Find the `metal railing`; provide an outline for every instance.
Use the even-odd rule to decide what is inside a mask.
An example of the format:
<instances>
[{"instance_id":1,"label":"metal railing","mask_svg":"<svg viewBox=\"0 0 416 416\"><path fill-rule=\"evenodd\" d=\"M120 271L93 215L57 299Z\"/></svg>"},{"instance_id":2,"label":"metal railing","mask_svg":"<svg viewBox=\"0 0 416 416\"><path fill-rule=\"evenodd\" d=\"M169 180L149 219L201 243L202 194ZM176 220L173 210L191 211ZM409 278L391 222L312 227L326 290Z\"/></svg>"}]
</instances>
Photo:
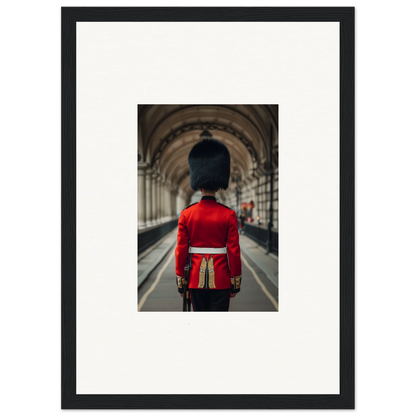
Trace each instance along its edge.
<instances>
[{"instance_id":1,"label":"metal railing","mask_svg":"<svg viewBox=\"0 0 416 416\"><path fill-rule=\"evenodd\" d=\"M142 253L148 248L154 244L171 231L178 225L178 219L175 219L168 222L160 224L161 225L154 226L148 229L140 230L138 233L138 257Z\"/></svg>"},{"instance_id":2,"label":"metal railing","mask_svg":"<svg viewBox=\"0 0 416 416\"><path fill-rule=\"evenodd\" d=\"M256 225L249 223L244 223L244 235L245 235L254 241L263 248L267 249L268 235L268 229L263 226ZM271 252L278 255L278 232L272 230L272 237Z\"/></svg>"}]
</instances>

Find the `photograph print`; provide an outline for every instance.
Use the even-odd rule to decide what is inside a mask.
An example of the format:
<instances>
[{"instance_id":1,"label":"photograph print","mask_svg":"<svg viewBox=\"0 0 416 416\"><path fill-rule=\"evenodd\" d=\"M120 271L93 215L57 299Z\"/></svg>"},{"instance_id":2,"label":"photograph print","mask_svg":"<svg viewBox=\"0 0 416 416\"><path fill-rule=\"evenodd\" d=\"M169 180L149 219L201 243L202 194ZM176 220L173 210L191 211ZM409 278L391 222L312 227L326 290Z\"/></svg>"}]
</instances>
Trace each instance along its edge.
<instances>
[{"instance_id":1,"label":"photograph print","mask_svg":"<svg viewBox=\"0 0 416 416\"><path fill-rule=\"evenodd\" d=\"M138 105L138 219L137 223L138 243L138 284L137 311L142 312L161 311L180 312L231 311L278 311L278 105Z\"/></svg>"}]
</instances>

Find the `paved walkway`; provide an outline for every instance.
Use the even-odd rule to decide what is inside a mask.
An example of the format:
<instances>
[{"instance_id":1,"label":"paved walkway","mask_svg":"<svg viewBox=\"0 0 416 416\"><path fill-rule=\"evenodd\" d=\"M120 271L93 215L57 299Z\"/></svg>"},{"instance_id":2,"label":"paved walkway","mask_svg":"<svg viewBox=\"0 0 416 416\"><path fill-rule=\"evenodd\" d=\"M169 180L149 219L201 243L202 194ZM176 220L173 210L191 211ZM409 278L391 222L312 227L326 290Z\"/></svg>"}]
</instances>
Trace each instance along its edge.
<instances>
[{"instance_id":1,"label":"paved walkway","mask_svg":"<svg viewBox=\"0 0 416 416\"><path fill-rule=\"evenodd\" d=\"M177 227L139 257L138 266L138 287L142 284L150 274L162 260L173 246L176 245L177 233ZM239 236L241 250L246 255L261 268L271 282L277 287L278 285L278 257L271 253L266 256L266 250L248 237L243 234Z\"/></svg>"},{"instance_id":2,"label":"paved walkway","mask_svg":"<svg viewBox=\"0 0 416 416\"><path fill-rule=\"evenodd\" d=\"M244 235L240 235L240 246L244 254L245 254L262 269L272 283L278 288L278 257L272 253L266 254L266 250L260 246L255 242L248 237Z\"/></svg>"},{"instance_id":3,"label":"paved walkway","mask_svg":"<svg viewBox=\"0 0 416 416\"><path fill-rule=\"evenodd\" d=\"M177 227L169 233L158 242L139 257L138 266L138 287L140 287L150 274L159 264L174 245L176 246L177 236Z\"/></svg>"}]
</instances>

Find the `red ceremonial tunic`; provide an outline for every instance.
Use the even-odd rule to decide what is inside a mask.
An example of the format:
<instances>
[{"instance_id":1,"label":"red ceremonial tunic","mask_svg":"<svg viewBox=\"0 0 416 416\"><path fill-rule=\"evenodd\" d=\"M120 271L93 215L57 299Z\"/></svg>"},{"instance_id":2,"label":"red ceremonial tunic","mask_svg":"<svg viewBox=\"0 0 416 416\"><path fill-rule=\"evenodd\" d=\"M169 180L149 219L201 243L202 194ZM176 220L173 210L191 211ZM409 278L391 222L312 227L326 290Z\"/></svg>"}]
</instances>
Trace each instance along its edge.
<instances>
[{"instance_id":1,"label":"red ceremonial tunic","mask_svg":"<svg viewBox=\"0 0 416 416\"><path fill-rule=\"evenodd\" d=\"M189 247L219 248L227 247L227 253L213 254L215 289L231 289L231 277L241 276L241 260L237 219L235 211L217 202L214 197L204 196L199 203L194 204L182 210L178 224L177 246L175 251L176 265L176 276L184 277L184 269L189 251ZM208 264L211 254L192 253L189 285L189 289L197 289L201 282L202 276L200 272L201 263L204 256Z\"/></svg>"}]
</instances>

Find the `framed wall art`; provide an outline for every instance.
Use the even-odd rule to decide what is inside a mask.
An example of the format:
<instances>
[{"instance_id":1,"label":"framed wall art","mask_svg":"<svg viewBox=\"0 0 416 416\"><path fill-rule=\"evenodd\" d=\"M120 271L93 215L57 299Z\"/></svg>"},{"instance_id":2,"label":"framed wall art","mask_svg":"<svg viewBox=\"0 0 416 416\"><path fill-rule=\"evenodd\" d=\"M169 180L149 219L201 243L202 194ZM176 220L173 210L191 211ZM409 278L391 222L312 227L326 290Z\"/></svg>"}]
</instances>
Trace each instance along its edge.
<instances>
[{"instance_id":1,"label":"framed wall art","mask_svg":"<svg viewBox=\"0 0 416 416\"><path fill-rule=\"evenodd\" d=\"M354 408L354 8L323 7L165 8L67 8L62 8L62 409L335 409ZM230 189L219 192L217 198L244 219L239 241L245 241L241 292L231 301L229 313L182 313L173 261L179 213L198 196L190 190L187 157L192 145L207 138L219 139L231 150Z\"/></svg>"}]
</instances>

